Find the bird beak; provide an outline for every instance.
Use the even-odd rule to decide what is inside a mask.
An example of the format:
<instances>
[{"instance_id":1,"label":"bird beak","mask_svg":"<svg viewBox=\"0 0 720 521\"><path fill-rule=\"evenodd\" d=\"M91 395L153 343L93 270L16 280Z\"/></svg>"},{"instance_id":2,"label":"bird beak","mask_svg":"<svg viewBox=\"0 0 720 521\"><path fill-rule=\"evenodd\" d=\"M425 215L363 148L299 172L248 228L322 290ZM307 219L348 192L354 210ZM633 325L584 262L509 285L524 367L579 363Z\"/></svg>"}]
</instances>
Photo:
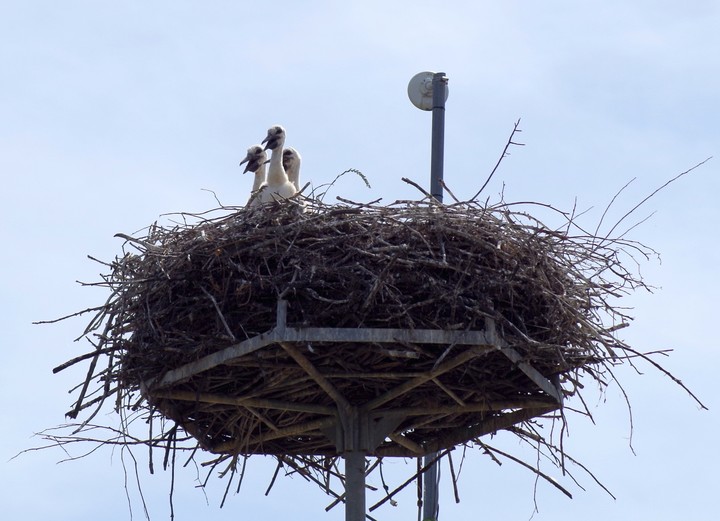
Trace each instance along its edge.
<instances>
[{"instance_id":1,"label":"bird beak","mask_svg":"<svg viewBox=\"0 0 720 521\"><path fill-rule=\"evenodd\" d=\"M248 163L243 171L243 174L249 171L256 171L259 166L266 164L270 162L269 158L258 165L258 158L249 155L239 163L239 167L240 166L245 163Z\"/></svg>"},{"instance_id":2,"label":"bird beak","mask_svg":"<svg viewBox=\"0 0 720 521\"><path fill-rule=\"evenodd\" d=\"M277 137L272 135L268 134L265 138L261 143L261 144L265 144L264 150L268 150L268 149L272 150L277 147L278 141Z\"/></svg>"},{"instance_id":3,"label":"bird beak","mask_svg":"<svg viewBox=\"0 0 720 521\"><path fill-rule=\"evenodd\" d=\"M249 162L250 158L250 157L248 154L239 164L239 166L243 165L244 163L248 163L243 171L243 174L247 172L251 166Z\"/></svg>"},{"instance_id":4,"label":"bird beak","mask_svg":"<svg viewBox=\"0 0 720 521\"><path fill-rule=\"evenodd\" d=\"M243 171L243 174L247 172L251 169L253 165L252 156L248 154L239 164L240 167L243 163L248 163Z\"/></svg>"}]
</instances>

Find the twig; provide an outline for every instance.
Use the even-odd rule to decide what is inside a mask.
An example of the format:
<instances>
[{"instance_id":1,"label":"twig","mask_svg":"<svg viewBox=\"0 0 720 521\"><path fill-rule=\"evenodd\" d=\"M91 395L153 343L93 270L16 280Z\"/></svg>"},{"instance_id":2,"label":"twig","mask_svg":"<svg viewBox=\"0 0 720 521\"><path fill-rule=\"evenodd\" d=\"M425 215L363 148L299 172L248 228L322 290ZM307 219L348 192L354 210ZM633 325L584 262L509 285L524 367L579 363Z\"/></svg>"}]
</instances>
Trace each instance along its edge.
<instances>
[{"instance_id":1,"label":"twig","mask_svg":"<svg viewBox=\"0 0 720 521\"><path fill-rule=\"evenodd\" d=\"M485 188L488 184L499 167L503 159L509 155L508 150L511 145L524 146L524 143L517 143L513 141L513 139L516 133L523 132L519 129L520 119L518 119L515 123L512 131L507 141L502 153L496 163L490 174L484 183L478 191L469 201L471 202L475 201Z\"/></svg>"},{"instance_id":2,"label":"twig","mask_svg":"<svg viewBox=\"0 0 720 521\"><path fill-rule=\"evenodd\" d=\"M226 331L232 340L236 342L236 337L228 325L226 320L221 311L216 300L204 287L200 286L201 291L210 299Z\"/></svg>"},{"instance_id":3,"label":"twig","mask_svg":"<svg viewBox=\"0 0 720 521\"><path fill-rule=\"evenodd\" d=\"M532 466L518 458L510 454L493 447L485 445L486 448L491 451L501 455L530 470L538 476L542 478L559 490L572 500L572 494L558 483L552 478L535 467Z\"/></svg>"},{"instance_id":4,"label":"twig","mask_svg":"<svg viewBox=\"0 0 720 521\"><path fill-rule=\"evenodd\" d=\"M637 204L620 218L605 236L605 240L608 240L616 228L630 215L643 204L653 197L653 196L673 182L686 175L708 162L713 157L711 156L672 178L656 189Z\"/></svg>"}]
</instances>

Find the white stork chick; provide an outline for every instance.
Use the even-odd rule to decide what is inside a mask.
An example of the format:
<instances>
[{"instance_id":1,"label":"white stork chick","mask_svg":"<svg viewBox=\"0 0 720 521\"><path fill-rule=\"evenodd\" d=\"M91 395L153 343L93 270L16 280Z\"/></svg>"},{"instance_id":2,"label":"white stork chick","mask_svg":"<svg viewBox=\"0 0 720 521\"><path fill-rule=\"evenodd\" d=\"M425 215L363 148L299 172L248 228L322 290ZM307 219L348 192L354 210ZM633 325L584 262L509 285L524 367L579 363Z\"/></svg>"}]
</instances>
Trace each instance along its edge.
<instances>
[{"instance_id":1,"label":"white stork chick","mask_svg":"<svg viewBox=\"0 0 720 521\"><path fill-rule=\"evenodd\" d=\"M257 192L265 182L266 178L266 172L267 154L261 145L254 145L248 148L246 157L238 164L248 163L245 168L243 174L249 171L255 174L250 197L248 201L248 206L254 206L260 203Z\"/></svg>"},{"instance_id":2,"label":"white stork chick","mask_svg":"<svg viewBox=\"0 0 720 521\"><path fill-rule=\"evenodd\" d=\"M269 202L291 197L297 193L297 189L289 180L286 172L283 166L282 156L285 139L285 130L280 125L275 125L269 129L266 137L262 142L265 146L265 150L271 150L271 157L267 174L266 181L260 188L259 197L261 203Z\"/></svg>"},{"instance_id":3,"label":"white stork chick","mask_svg":"<svg viewBox=\"0 0 720 521\"><path fill-rule=\"evenodd\" d=\"M296 190L299 191L300 187L299 180L300 176L301 156L294 148L288 147L283 150L282 163L290 182L294 185Z\"/></svg>"}]
</instances>

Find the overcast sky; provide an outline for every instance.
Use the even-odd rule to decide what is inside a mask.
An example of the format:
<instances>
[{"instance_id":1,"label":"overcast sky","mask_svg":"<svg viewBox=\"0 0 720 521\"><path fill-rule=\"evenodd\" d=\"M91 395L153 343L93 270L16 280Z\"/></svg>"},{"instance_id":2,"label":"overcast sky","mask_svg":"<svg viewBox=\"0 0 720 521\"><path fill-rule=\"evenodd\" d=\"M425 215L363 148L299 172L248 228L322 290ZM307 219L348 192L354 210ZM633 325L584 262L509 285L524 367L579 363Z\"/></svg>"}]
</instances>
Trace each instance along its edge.
<instances>
[{"instance_id":1,"label":"overcast sky","mask_svg":"<svg viewBox=\"0 0 720 521\"><path fill-rule=\"evenodd\" d=\"M485 180L518 118L525 147L515 148L485 192L492 200L543 201L564 209L591 209L582 222L593 226L616 191L635 178L615 203L611 223L670 178L713 155L717 157L656 195L635 213L636 221L657 212L630 235L662 253L637 267L657 291L624 299L636 319L621 337L639 350L674 349L661 363L693 390L711 410L703 411L672 381L649 366L618 372L633 405L632 453L628 412L620 390L614 384L604 397L587 389L596 424L572 416L566 450L589 467L616 496L615 501L584 475L579 486L547 467L575 495L572 501L542 482L534 498L534 476L508 461L499 467L477 450L467 452L455 505L446 467L441 487L441 519L529 519L537 503L536 520L712 519L717 515L720 409L716 380L720 357L717 328L720 131L720 9L716 1L444 1L246 2L230 1L0 1L0 142L2 262L0 330L1 334L0 511L4 520L124 520L144 518L131 471L129 502L124 492L123 453L101 450L82 459L58 465L64 454L56 449L10 457L41 442L32 433L60 424L74 398L67 392L85 377L81 366L53 376L51 368L89 349L73 340L85 326L84 318L44 327L30 324L103 303L105 291L80 287L75 280L96 281L103 268L85 256L112 260L122 245L115 232L134 233L169 212L205 210L217 206L211 189L224 205L244 204L252 181L237 165L249 145L259 142L273 123L286 126L288 143L303 154L303 178L319 186L350 167L363 171L373 188L349 176L338 185L337 194L356 200L417 198L417 191L400 181L403 176L427 185L429 172L430 114L412 107L405 86L416 72L445 71L450 79L446 121L445 181L460 198L471 197ZM213 477L205 499L189 469L178 474L175 490L175 519L344 519L341 507L323 512L330 499L299 478L281 479L268 497L263 496L275 465L256 457L240 492L218 509L224 483ZM170 473L148 474L139 453L140 475L151 519L169 519ZM374 512L379 520L416 519L413 487L392 506ZM414 463L392 462L397 477L412 473ZM519 451L516 441L499 436L491 441ZM89 447L73 447L72 457L82 455ZM118 424L112 413L102 421Z\"/></svg>"}]
</instances>

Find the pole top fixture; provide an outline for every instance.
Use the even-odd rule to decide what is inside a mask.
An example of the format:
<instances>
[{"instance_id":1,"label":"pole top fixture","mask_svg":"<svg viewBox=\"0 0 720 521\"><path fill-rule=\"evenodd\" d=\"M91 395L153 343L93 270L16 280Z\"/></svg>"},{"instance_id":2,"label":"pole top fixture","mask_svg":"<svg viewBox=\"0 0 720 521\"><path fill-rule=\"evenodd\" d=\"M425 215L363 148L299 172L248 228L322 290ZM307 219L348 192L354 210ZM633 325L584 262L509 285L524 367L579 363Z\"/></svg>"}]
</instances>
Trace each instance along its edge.
<instances>
[{"instance_id":1,"label":"pole top fixture","mask_svg":"<svg viewBox=\"0 0 720 521\"><path fill-rule=\"evenodd\" d=\"M447 78L444 73L436 73L428 71L424 71L417 74L411 79L408 85L408 96L413 105L421 110L430 111L433 109L433 81L443 81L446 83L445 88L445 101L448 97Z\"/></svg>"}]
</instances>

